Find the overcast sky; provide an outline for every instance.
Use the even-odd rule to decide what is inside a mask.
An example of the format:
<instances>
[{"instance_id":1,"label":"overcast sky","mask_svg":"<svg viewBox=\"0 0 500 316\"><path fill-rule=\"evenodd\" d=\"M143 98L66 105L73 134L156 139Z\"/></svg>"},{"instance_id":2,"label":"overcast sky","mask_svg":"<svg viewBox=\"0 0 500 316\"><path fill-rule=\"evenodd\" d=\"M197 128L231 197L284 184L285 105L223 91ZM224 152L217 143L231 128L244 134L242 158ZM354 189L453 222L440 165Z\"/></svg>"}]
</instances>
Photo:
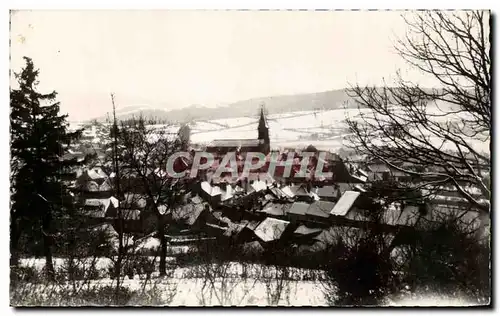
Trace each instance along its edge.
<instances>
[{"instance_id":1,"label":"overcast sky","mask_svg":"<svg viewBox=\"0 0 500 316\"><path fill-rule=\"evenodd\" d=\"M141 104L170 109L196 104L211 106L257 97L322 91L345 88L348 83L380 84L382 77L389 77L399 68L407 69L405 65L395 53L393 47L395 39L405 33L405 26L399 12L244 11L16 11L11 17L11 67L17 72L23 65L22 56L30 56L40 71L40 89L58 91L62 111L69 113L71 121L100 116L111 109L109 93L114 91L119 108ZM410 73L410 77L425 84L417 73Z\"/></svg>"}]
</instances>

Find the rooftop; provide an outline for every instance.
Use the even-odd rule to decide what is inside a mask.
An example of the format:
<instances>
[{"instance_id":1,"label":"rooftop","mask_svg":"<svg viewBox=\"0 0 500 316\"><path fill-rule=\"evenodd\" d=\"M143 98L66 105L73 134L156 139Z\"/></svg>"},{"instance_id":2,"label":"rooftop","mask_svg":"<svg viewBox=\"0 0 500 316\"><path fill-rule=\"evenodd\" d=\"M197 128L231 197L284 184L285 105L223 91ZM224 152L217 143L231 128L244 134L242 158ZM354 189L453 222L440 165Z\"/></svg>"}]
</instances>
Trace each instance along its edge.
<instances>
[{"instance_id":1,"label":"rooftop","mask_svg":"<svg viewBox=\"0 0 500 316\"><path fill-rule=\"evenodd\" d=\"M255 228L255 233L259 238L265 242L267 242L279 239L285 230L289 223L288 221L281 220L273 218L266 218L263 222L262 221L256 229Z\"/></svg>"},{"instance_id":2,"label":"rooftop","mask_svg":"<svg viewBox=\"0 0 500 316\"><path fill-rule=\"evenodd\" d=\"M360 192L352 191L346 191L341 197L333 209L329 212L333 215L341 216L345 216L348 212L360 194Z\"/></svg>"},{"instance_id":3,"label":"rooftop","mask_svg":"<svg viewBox=\"0 0 500 316\"><path fill-rule=\"evenodd\" d=\"M249 147L258 146L262 144L262 140L256 139L216 139L211 142L208 146L209 147Z\"/></svg>"}]
</instances>

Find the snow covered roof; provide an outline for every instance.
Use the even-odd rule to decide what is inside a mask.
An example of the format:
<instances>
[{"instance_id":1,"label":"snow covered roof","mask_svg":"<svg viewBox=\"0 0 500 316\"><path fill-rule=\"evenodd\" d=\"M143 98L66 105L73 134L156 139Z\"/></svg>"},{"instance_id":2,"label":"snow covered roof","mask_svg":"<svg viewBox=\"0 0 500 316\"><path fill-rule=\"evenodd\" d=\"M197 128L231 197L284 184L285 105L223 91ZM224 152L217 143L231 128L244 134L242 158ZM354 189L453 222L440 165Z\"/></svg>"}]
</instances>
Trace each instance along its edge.
<instances>
[{"instance_id":1,"label":"snow covered roof","mask_svg":"<svg viewBox=\"0 0 500 316\"><path fill-rule=\"evenodd\" d=\"M336 197L337 195L335 188L332 186L322 186L324 187L319 187L316 189L316 193L320 198L331 197Z\"/></svg>"},{"instance_id":2,"label":"snow covered roof","mask_svg":"<svg viewBox=\"0 0 500 316\"><path fill-rule=\"evenodd\" d=\"M328 218L330 213L334 208L335 207L335 203L327 201L315 201L314 203L310 204L310 205L306 212L306 215L318 216L319 217Z\"/></svg>"},{"instance_id":3,"label":"snow covered roof","mask_svg":"<svg viewBox=\"0 0 500 316\"><path fill-rule=\"evenodd\" d=\"M256 192L257 192L268 189L267 188L267 186L266 182L259 180L252 182L252 186Z\"/></svg>"},{"instance_id":4,"label":"snow covered roof","mask_svg":"<svg viewBox=\"0 0 500 316\"><path fill-rule=\"evenodd\" d=\"M242 249L243 253L248 254L259 254L264 252L265 250L262 246L258 241L251 241L253 242L249 242L242 244Z\"/></svg>"},{"instance_id":5,"label":"snow covered roof","mask_svg":"<svg viewBox=\"0 0 500 316\"><path fill-rule=\"evenodd\" d=\"M294 202L291 207L288 211L288 213L296 214L301 215L305 215L310 205L310 204L303 202Z\"/></svg>"},{"instance_id":6,"label":"snow covered roof","mask_svg":"<svg viewBox=\"0 0 500 316\"><path fill-rule=\"evenodd\" d=\"M288 205L284 204L270 203L268 203L263 209L258 211L259 212L266 213L272 215L280 216L285 215L285 210Z\"/></svg>"},{"instance_id":7,"label":"snow covered roof","mask_svg":"<svg viewBox=\"0 0 500 316\"><path fill-rule=\"evenodd\" d=\"M360 175L365 177L368 178L368 173L363 170L359 169L357 170Z\"/></svg>"},{"instance_id":8,"label":"snow covered roof","mask_svg":"<svg viewBox=\"0 0 500 316\"><path fill-rule=\"evenodd\" d=\"M233 189L231 185L227 184L229 185L226 185L226 190L223 190L221 194L222 194L221 201L225 201L231 199L234 195Z\"/></svg>"},{"instance_id":9,"label":"snow covered roof","mask_svg":"<svg viewBox=\"0 0 500 316\"><path fill-rule=\"evenodd\" d=\"M168 209L167 206L168 205L161 204L163 205L158 205L157 208L159 213L162 215L166 214Z\"/></svg>"},{"instance_id":10,"label":"snow covered roof","mask_svg":"<svg viewBox=\"0 0 500 316\"><path fill-rule=\"evenodd\" d=\"M300 186L291 186L290 188L294 195L297 196L310 196L310 194L307 190L303 185L298 185Z\"/></svg>"},{"instance_id":11,"label":"snow covered roof","mask_svg":"<svg viewBox=\"0 0 500 316\"><path fill-rule=\"evenodd\" d=\"M358 175L351 175L352 178L359 181L364 183L365 182L367 181L367 177L362 175L356 176Z\"/></svg>"},{"instance_id":12,"label":"snow covered roof","mask_svg":"<svg viewBox=\"0 0 500 316\"><path fill-rule=\"evenodd\" d=\"M111 198L101 199L86 199L84 203L85 208L87 208L82 212L85 214L89 216L96 217L105 217L108 209L110 205L113 205L114 207L118 207L118 201L116 198L112 197Z\"/></svg>"},{"instance_id":13,"label":"snow covered roof","mask_svg":"<svg viewBox=\"0 0 500 316\"><path fill-rule=\"evenodd\" d=\"M112 225L108 223L104 223L102 224L97 225L93 227L92 226L92 231L97 232L101 232L106 234L110 237L118 237L118 234Z\"/></svg>"},{"instance_id":14,"label":"snow covered roof","mask_svg":"<svg viewBox=\"0 0 500 316\"><path fill-rule=\"evenodd\" d=\"M203 202L202 198L200 196L196 195L194 196L189 200L193 203L198 204Z\"/></svg>"},{"instance_id":15,"label":"snow covered roof","mask_svg":"<svg viewBox=\"0 0 500 316\"><path fill-rule=\"evenodd\" d=\"M231 222L229 224L228 222L228 227L224 233L224 236L229 237L239 234L245 227L246 226L239 223L235 223Z\"/></svg>"},{"instance_id":16,"label":"snow covered roof","mask_svg":"<svg viewBox=\"0 0 500 316\"><path fill-rule=\"evenodd\" d=\"M303 235L310 235L318 233L319 233L323 230L320 228L310 228L304 225L300 225L294 232L294 234Z\"/></svg>"},{"instance_id":17,"label":"snow covered roof","mask_svg":"<svg viewBox=\"0 0 500 316\"><path fill-rule=\"evenodd\" d=\"M320 199L320 197L314 192L310 192L310 196L312 197L314 201L319 201Z\"/></svg>"},{"instance_id":18,"label":"snow covered roof","mask_svg":"<svg viewBox=\"0 0 500 316\"><path fill-rule=\"evenodd\" d=\"M359 197L360 193L361 192L351 191L346 191L341 197L331 211L330 214L340 216L345 216L352 206L357 198Z\"/></svg>"},{"instance_id":19,"label":"snow covered roof","mask_svg":"<svg viewBox=\"0 0 500 316\"><path fill-rule=\"evenodd\" d=\"M87 191L92 192L98 192L100 186L94 181L88 181L85 187Z\"/></svg>"},{"instance_id":20,"label":"snow covered roof","mask_svg":"<svg viewBox=\"0 0 500 316\"><path fill-rule=\"evenodd\" d=\"M94 180L107 178L108 177L106 173L99 167L95 167L97 168L94 168L87 170L87 174L90 178Z\"/></svg>"},{"instance_id":21,"label":"snow covered roof","mask_svg":"<svg viewBox=\"0 0 500 316\"><path fill-rule=\"evenodd\" d=\"M291 190L290 186L285 186L287 187L283 187L279 189L286 195L291 198L294 198L295 196L294 192Z\"/></svg>"},{"instance_id":22,"label":"snow covered roof","mask_svg":"<svg viewBox=\"0 0 500 316\"><path fill-rule=\"evenodd\" d=\"M112 196L112 197L109 198L110 202L112 203L114 207L118 207L119 205L119 200L116 198Z\"/></svg>"},{"instance_id":23,"label":"snow covered roof","mask_svg":"<svg viewBox=\"0 0 500 316\"><path fill-rule=\"evenodd\" d=\"M193 225L201 214L205 208L205 204L188 204L180 207L172 211L172 215L173 219L177 221L181 221L188 225Z\"/></svg>"},{"instance_id":24,"label":"snow covered roof","mask_svg":"<svg viewBox=\"0 0 500 316\"><path fill-rule=\"evenodd\" d=\"M217 139L212 141L209 145L209 147L251 147L261 145L262 141L258 139Z\"/></svg>"},{"instance_id":25,"label":"snow covered roof","mask_svg":"<svg viewBox=\"0 0 500 316\"><path fill-rule=\"evenodd\" d=\"M366 191L362 186L358 184L359 185L355 185L354 188L359 191L362 192L366 192Z\"/></svg>"},{"instance_id":26,"label":"snow covered roof","mask_svg":"<svg viewBox=\"0 0 500 316\"><path fill-rule=\"evenodd\" d=\"M147 236L147 237L140 239L137 245L137 249L156 249L160 247L160 241L159 239L152 236Z\"/></svg>"},{"instance_id":27,"label":"snow covered roof","mask_svg":"<svg viewBox=\"0 0 500 316\"><path fill-rule=\"evenodd\" d=\"M288 221L281 220L273 218L267 218L259 224L255 230L255 235L265 242L276 240L280 238L289 224Z\"/></svg>"},{"instance_id":28,"label":"snow covered roof","mask_svg":"<svg viewBox=\"0 0 500 316\"><path fill-rule=\"evenodd\" d=\"M99 191L104 192L113 190L112 189L112 187L109 181L107 181L108 179L104 181L99 187Z\"/></svg>"},{"instance_id":29,"label":"snow covered roof","mask_svg":"<svg viewBox=\"0 0 500 316\"><path fill-rule=\"evenodd\" d=\"M219 187L215 186L211 186L207 181L205 181L201 183L201 188L203 191L211 196L215 196L223 194Z\"/></svg>"},{"instance_id":30,"label":"snow covered roof","mask_svg":"<svg viewBox=\"0 0 500 316\"><path fill-rule=\"evenodd\" d=\"M160 168L156 168L154 171L155 175L161 178L163 178L167 176L169 174L166 171Z\"/></svg>"}]
</instances>

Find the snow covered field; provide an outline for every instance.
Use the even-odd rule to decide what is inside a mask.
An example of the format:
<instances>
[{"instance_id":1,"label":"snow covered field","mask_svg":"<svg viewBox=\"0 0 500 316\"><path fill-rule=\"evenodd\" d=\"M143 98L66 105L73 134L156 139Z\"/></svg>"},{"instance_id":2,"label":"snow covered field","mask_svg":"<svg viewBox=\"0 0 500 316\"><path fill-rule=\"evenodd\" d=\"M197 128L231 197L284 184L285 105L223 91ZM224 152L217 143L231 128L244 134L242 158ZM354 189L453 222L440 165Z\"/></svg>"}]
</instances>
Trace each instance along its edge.
<instances>
[{"instance_id":1,"label":"snow covered field","mask_svg":"<svg viewBox=\"0 0 500 316\"><path fill-rule=\"evenodd\" d=\"M346 134L347 128L345 121L345 109L319 112L307 111L270 115L267 117L270 133L270 138L272 147L305 146L311 144L330 149L334 149L342 146L341 135ZM258 117L242 117L200 122L196 122L191 125L192 131L191 139L193 143L206 144L215 139L257 138Z\"/></svg>"},{"instance_id":2,"label":"snow covered field","mask_svg":"<svg viewBox=\"0 0 500 316\"><path fill-rule=\"evenodd\" d=\"M267 117L272 147L305 147L311 144L321 150L330 150L335 151L345 146L347 141L345 137L350 135L346 121L346 117L356 121L361 119L359 115L368 115L372 112L368 109L339 109L324 111L305 111L271 115ZM239 118L220 119L210 121L196 122L191 126L192 130L191 140L195 143L205 144L215 139L257 138L258 117L241 117ZM428 113L435 116L434 120L443 123L447 121L455 121L466 118L464 113L443 116L442 108L428 107ZM489 153L490 141L482 141L471 138L470 142L476 151ZM433 144L440 146L442 140L433 135L425 135L430 137ZM445 143L443 148L454 150L454 146Z\"/></svg>"}]
</instances>

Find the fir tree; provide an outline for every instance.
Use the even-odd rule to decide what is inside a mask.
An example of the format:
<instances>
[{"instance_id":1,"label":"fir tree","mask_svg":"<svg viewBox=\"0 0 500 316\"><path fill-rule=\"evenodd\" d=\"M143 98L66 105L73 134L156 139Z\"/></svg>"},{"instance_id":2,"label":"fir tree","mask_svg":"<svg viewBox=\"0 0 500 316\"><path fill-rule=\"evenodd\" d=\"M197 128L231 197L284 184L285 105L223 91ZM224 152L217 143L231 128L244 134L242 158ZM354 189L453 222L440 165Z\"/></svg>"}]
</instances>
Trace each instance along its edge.
<instances>
[{"instance_id":1,"label":"fir tree","mask_svg":"<svg viewBox=\"0 0 500 316\"><path fill-rule=\"evenodd\" d=\"M10 120L11 128L11 241L11 264L17 264L19 240L22 233L31 236L35 243L43 245L42 251L46 259L46 270L50 279L54 279L54 268L52 262L52 246L57 228L56 224L68 218L73 207L73 200L68 187L68 174L72 172L78 163L76 159L64 160L63 155L69 150L69 145L80 137L82 131L68 132L67 115L60 115L59 102L55 101L57 93L42 94L37 91L39 69L35 69L31 58L24 57L26 64L25 68L19 73L14 74L20 87L11 90L10 96L11 108Z\"/></svg>"}]
</instances>

